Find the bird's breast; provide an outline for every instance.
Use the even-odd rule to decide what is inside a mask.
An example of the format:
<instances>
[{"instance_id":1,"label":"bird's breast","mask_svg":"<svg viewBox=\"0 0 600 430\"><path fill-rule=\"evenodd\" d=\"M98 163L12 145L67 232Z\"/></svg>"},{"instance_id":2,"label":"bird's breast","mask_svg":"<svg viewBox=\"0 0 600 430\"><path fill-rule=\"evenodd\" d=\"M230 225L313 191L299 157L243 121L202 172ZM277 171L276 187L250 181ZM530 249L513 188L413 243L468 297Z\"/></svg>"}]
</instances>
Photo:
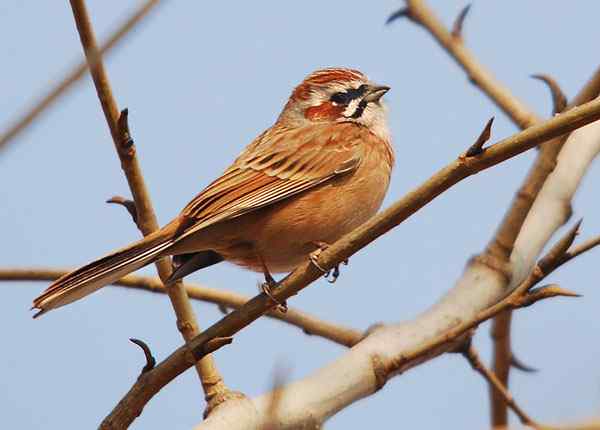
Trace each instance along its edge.
<instances>
[{"instance_id":1,"label":"bird's breast","mask_svg":"<svg viewBox=\"0 0 600 430\"><path fill-rule=\"evenodd\" d=\"M245 227L238 230L239 239L229 242L234 246L220 251L226 259L254 270L261 271L262 265L258 255L262 258L271 272L287 272L292 270L308 258L308 254L316 249L319 242L332 243L365 222L377 212L381 205L389 184L391 169L391 163L385 151L372 151L366 155L356 170L310 190L267 208L258 211L244 221Z\"/></svg>"}]
</instances>

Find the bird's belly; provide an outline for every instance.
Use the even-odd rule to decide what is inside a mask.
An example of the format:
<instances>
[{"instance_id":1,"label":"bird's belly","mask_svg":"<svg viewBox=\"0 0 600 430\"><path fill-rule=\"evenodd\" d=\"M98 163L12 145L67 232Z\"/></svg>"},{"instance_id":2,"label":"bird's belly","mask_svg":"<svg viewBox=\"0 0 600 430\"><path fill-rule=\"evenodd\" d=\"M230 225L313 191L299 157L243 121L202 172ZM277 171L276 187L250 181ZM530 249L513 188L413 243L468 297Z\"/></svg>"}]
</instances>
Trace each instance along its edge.
<instances>
[{"instance_id":1,"label":"bird's belly","mask_svg":"<svg viewBox=\"0 0 600 430\"><path fill-rule=\"evenodd\" d=\"M240 217L236 230L236 236L227 241L229 246L216 250L227 260L256 271L263 271L263 263L271 273L288 272L307 260L309 254L319 247L318 243L332 243L363 223L376 213L382 203L389 181L389 172L379 170L369 174L358 171L353 174L328 183L265 209Z\"/></svg>"}]
</instances>

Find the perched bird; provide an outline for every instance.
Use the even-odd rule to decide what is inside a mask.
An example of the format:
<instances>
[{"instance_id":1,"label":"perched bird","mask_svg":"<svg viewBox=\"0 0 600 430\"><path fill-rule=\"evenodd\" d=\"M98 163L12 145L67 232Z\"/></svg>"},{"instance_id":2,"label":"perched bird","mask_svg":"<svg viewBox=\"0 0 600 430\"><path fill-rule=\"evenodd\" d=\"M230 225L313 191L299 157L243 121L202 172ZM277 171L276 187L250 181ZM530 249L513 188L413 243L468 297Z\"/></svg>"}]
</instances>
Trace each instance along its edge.
<instances>
[{"instance_id":1,"label":"perched bird","mask_svg":"<svg viewBox=\"0 0 600 430\"><path fill-rule=\"evenodd\" d=\"M343 68L328 68L311 73L293 91L277 121L250 144L224 173L196 196L173 221L143 239L61 277L33 301L33 307L40 310L36 316L79 299L164 256L173 255L175 270L171 279L178 279L196 270L225 260L264 274L268 284L274 283L270 273L290 271L321 249L368 220L379 209L388 187L394 160L382 97L390 88L373 84L361 71Z\"/></svg>"}]
</instances>

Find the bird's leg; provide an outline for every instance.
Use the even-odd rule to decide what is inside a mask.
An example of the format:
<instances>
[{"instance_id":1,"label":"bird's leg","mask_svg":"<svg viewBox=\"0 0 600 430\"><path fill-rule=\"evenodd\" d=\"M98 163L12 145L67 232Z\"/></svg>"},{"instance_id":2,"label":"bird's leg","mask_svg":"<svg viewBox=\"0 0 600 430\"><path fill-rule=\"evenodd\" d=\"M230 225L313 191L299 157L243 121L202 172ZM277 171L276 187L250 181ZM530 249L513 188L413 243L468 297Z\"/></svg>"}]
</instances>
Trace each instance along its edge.
<instances>
[{"instance_id":1,"label":"bird's leg","mask_svg":"<svg viewBox=\"0 0 600 430\"><path fill-rule=\"evenodd\" d=\"M319 264L318 259L320 253L329 247L328 243L320 241L313 241L312 244L318 248L310 254L309 257L311 261L317 268L323 272L325 277L329 283L335 283L340 275L340 270L339 268L340 264L338 264L331 270L326 270ZM347 259L343 261L342 260L342 264L347 265L349 260Z\"/></svg>"},{"instance_id":2,"label":"bird's leg","mask_svg":"<svg viewBox=\"0 0 600 430\"><path fill-rule=\"evenodd\" d=\"M279 286L278 282L274 279L269 270L261 254L257 252L257 255L262 267L265 280L265 282L260 285L261 290L266 295L276 304L279 311L283 313L287 312L288 309L286 301L281 302L275 298L272 291Z\"/></svg>"}]
</instances>

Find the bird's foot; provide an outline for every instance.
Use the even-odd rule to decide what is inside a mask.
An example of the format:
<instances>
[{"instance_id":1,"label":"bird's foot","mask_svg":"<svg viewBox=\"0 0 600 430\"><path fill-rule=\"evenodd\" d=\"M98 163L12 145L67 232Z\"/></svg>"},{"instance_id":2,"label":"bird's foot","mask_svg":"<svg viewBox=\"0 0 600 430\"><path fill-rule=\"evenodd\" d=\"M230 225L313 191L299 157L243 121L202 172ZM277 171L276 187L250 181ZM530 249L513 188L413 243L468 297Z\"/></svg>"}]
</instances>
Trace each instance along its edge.
<instances>
[{"instance_id":1,"label":"bird's foot","mask_svg":"<svg viewBox=\"0 0 600 430\"><path fill-rule=\"evenodd\" d=\"M288 309L287 302L278 300L273 294L273 290L277 288L280 285L271 278L271 280L266 280L264 283L260 284L260 288L263 293L268 296L271 301L276 305L276 309L282 313L286 313Z\"/></svg>"},{"instance_id":2,"label":"bird's foot","mask_svg":"<svg viewBox=\"0 0 600 430\"><path fill-rule=\"evenodd\" d=\"M310 261L323 273L326 280L330 283L335 283L340 275L340 264L335 265L333 269L327 270L322 267L318 261L318 258L321 253L322 252L329 247L329 243L318 241L312 242L317 248L316 250L309 254ZM340 263L348 266L348 258Z\"/></svg>"},{"instance_id":3,"label":"bird's foot","mask_svg":"<svg viewBox=\"0 0 600 430\"><path fill-rule=\"evenodd\" d=\"M276 309L283 313L286 313L288 309L286 301L281 301L275 298L273 294L273 290L277 288L279 284L273 277L270 272L266 264L264 259L261 254L257 253L259 259L262 266L265 282L260 284L260 288L263 293L269 297L272 302L276 304Z\"/></svg>"}]
</instances>

